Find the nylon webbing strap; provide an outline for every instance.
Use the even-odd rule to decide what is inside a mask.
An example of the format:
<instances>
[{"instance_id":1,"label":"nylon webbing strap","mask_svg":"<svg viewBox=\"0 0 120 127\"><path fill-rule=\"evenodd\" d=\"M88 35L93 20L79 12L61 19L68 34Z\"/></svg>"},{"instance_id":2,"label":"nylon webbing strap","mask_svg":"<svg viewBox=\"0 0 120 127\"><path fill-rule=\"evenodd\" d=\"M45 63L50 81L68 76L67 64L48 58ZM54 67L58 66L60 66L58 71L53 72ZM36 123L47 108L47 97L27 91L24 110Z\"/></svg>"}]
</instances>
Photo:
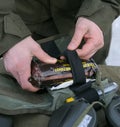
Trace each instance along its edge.
<instances>
[{"instance_id":1,"label":"nylon webbing strap","mask_svg":"<svg viewBox=\"0 0 120 127\"><path fill-rule=\"evenodd\" d=\"M77 51L73 51L67 50L64 52L64 54L68 61L71 66L72 72L74 83L75 85L80 84L78 85L82 85L86 83L86 79L83 67L81 59L79 58L76 52Z\"/></svg>"}]
</instances>

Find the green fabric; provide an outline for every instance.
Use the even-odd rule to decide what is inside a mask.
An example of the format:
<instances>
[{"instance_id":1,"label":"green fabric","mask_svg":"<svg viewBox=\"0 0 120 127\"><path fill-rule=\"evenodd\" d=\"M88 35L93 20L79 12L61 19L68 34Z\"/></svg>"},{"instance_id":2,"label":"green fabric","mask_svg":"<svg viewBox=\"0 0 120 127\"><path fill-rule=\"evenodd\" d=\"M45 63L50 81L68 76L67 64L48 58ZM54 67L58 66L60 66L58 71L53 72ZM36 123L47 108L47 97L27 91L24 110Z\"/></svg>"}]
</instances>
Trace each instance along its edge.
<instances>
[{"instance_id":1,"label":"green fabric","mask_svg":"<svg viewBox=\"0 0 120 127\"><path fill-rule=\"evenodd\" d=\"M55 111L54 110L59 108L62 104L64 104L66 99L75 95L69 89L65 89L56 91L51 91L49 95L49 93L33 93L22 90L17 82L9 76L7 75L2 75L1 73L0 78L0 102L2 102L0 105L0 113L10 115L22 114L27 113L38 113L47 114L51 114L51 111Z\"/></svg>"},{"instance_id":2,"label":"green fabric","mask_svg":"<svg viewBox=\"0 0 120 127\"><path fill-rule=\"evenodd\" d=\"M48 127L48 123L50 118L50 116L38 114L37 113L35 114L27 114L14 116L13 119L14 127Z\"/></svg>"},{"instance_id":3,"label":"green fabric","mask_svg":"<svg viewBox=\"0 0 120 127\"><path fill-rule=\"evenodd\" d=\"M28 27L24 26L24 24L20 17L17 15L13 13L9 13L11 14L4 16L4 32L10 34L17 36L22 38L26 36L24 35L28 36L29 33L30 35L30 31L26 28ZM23 26L25 27L20 27Z\"/></svg>"},{"instance_id":4,"label":"green fabric","mask_svg":"<svg viewBox=\"0 0 120 127\"><path fill-rule=\"evenodd\" d=\"M52 98L46 92L45 94L33 93L22 90L17 82L9 76L7 75L2 75L0 74L0 106L0 113L5 114L12 115L28 113L37 113L35 112L44 113L49 114L50 107L52 104Z\"/></svg>"},{"instance_id":5,"label":"green fabric","mask_svg":"<svg viewBox=\"0 0 120 127\"><path fill-rule=\"evenodd\" d=\"M69 43L71 39L71 38L70 34L69 36L67 35L65 36L64 36L55 40L55 43L61 53L62 53L66 50L67 46Z\"/></svg>"},{"instance_id":6,"label":"green fabric","mask_svg":"<svg viewBox=\"0 0 120 127\"><path fill-rule=\"evenodd\" d=\"M120 87L120 66L109 66L103 65L99 65L99 68L102 74L101 73L102 78L108 77L106 78L113 80L111 81L115 81ZM119 90L120 92L120 88L119 86Z\"/></svg>"},{"instance_id":7,"label":"green fabric","mask_svg":"<svg viewBox=\"0 0 120 127\"><path fill-rule=\"evenodd\" d=\"M105 107L106 106L110 103L112 99L116 94L116 91L118 90L112 90L111 92L105 93L104 94L104 89L107 87L109 87L110 80L109 82L107 78L103 80L101 80L100 84L95 83L95 84L92 85L93 88L98 89L102 91L102 95L100 97L100 101L104 102L105 103Z\"/></svg>"},{"instance_id":8,"label":"green fabric","mask_svg":"<svg viewBox=\"0 0 120 127\"><path fill-rule=\"evenodd\" d=\"M0 30L1 32L2 30L0 42L0 46L2 47L0 50L0 54L4 53L6 51L11 47L15 45L17 42L21 41L21 40L29 35L31 35L31 33L27 27L25 26L23 22L19 16L13 13L9 13L11 14L4 16L4 23L1 24L2 29L1 27Z\"/></svg>"},{"instance_id":9,"label":"green fabric","mask_svg":"<svg viewBox=\"0 0 120 127\"><path fill-rule=\"evenodd\" d=\"M52 111L56 110L57 109L64 104L67 98L73 97L76 95L68 88L63 88L65 89L55 90L53 91L49 90L50 95L53 97L53 105L51 107Z\"/></svg>"},{"instance_id":10,"label":"green fabric","mask_svg":"<svg viewBox=\"0 0 120 127\"><path fill-rule=\"evenodd\" d=\"M119 14L120 5L120 1L118 0L96 0L98 1L94 0L84 0L84 1L81 7L78 12L77 17L82 16L84 16L95 22L101 29L103 32L104 34L107 28L108 30L109 28L111 25L111 24L115 17L117 17ZM119 11L116 11L117 10Z\"/></svg>"},{"instance_id":11,"label":"green fabric","mask_svg":"<svg viewBox=\"0 0 120 127\"><path fill-rule=\"evenodd\" d=\"M49 115L52 113L50 112L58 108L65 102L66 98L73 96L75 95L68 89L61 90L55 91L49 91L49 95L48 93L33 93L22 90L18 83L17 83L15 79L13 79L10 75L5 72L4 66L0 66L0 72L2 72L2 74L0 74L0 113L11 115L12 115L14 122L15 127L20 127L29 125L29 127L37 126L42 127L44 124L44 127L47 127L49 119ZM102 77L106 77L110 78L114 81L120 85L120 67L104 66L99 66L100 70L102 73ZM3 65L3 60L0 60L1 65ZM39 121L43 120L42 121L42 122Z\"/></svg>"},{"instance_id":12,"label":"green fabric","mask_svg":"<svg viewBox=\"0 0 120 127\"><path fill-rule=\"evenodd\" d=\"M64 104L66 99L72 96L74 96L73 92L69 89L68 88L55 91L50 91L49 89L49 93L47 92L39 92L33 93L28 91L22 90L22 89L15 79L8 73L6 72L4 67L3 65L3 61L1 58L0 63L0 72L3 72L1 73L0 74L0 102L3 102L1 103L0 104L0 113L10 115L22 114L29 113L38 113L47 114L51 114L51 112L58 108L62 105Z\"/></svg>"},{"instance_id":13,"label":"green fabric","mask_svg":"<svg viewBox=\"0 0 120 127\"><path fill-rule=\"evenodd\" d=\"M119 75L120 71L120 67L116 67L110 66L101 65L100 67L99 65L99 70L96 77L96 81L92 86L93 88L101 90L103 94L100 96L100 100L102 100L105 104L106 107L111 101L113 97L117 94L119 94L120 88L120 77ZM113 82L117 83L118 87L118 88L115 89L110 92L109 92L105 94L104 95L104 90L107 86L108 88L111 82Z\"/></svg>"},{"instance_id":14,"label":"green fabric","mask_svg":"<svg viewBox=\"0 0 120 127\"><path fill-rule=\"evenodd\" d=\"M13 13L15 9L15 5L14 0L6 0L4 1L0 0L0 47L3 47L0 50L0 55L2 54L17 43L24 38L32 34L31 33L30 31L26 26L24 22L19 15L17 15L14 13Z\"/></svg>"},{"instance_id":15,"label":"green fabric","mask_svg":"<svg viewBox=\"0 0 120 127\"><path fill-rule=\"evenodd\" d=\"M96 63L103 62L106 57L109 50L108 48L110 43L111 25L112 21L119 15L119 9L120 1L118 0L74 0L33 0L29 1L21 0L0 0L0 55L6 51L25 37L30 35L35 32L41 35L49 36L58 33L73 33L75 24L76 18L80 16L83 16L95 22L103 30L105 38L105 47L100 50L95 56ZM14 114L14 120L15 127L27 127L29 124L29 127L37 126L46 127L49 120L48 116L41 115L40 113L44 113L48 114L54 109L50 107L55 107L54 103L50 102L53 98L56 103L57 98L56 97L56 93L47 94L33 93L22 90L16 80L11 77L5 70L3 66L3 61L0 61L0 105L1 109L0 112L6 114ZM110 78L116 82L120 85L120 67L99 66L102 72L102 76ZM63 46L63 47L68 46L62 44L64 42L66 43L66 39L64 39L60 45L58 40L58 47ZM58 100L57 105L64 102L65 98L59 101ZM28 112L32 114L23 114ZM15 114L22 114L16 116ZM42 107L40 106L42 102ZM59 97L60 93L57 97Z\"/></svg>"},{"instance_id":16,"label":"green fabric","mask_svg":"<svg viewBox=\"0 0 120 127\"><path fill-rule=\"evenodd\" d=\"M31 31L33 33L35 32L41 35L49 36L54 34L57 33L69 33L70 31L74 31L75 21L76 21L76 17L83 16L92 20L101 28L104 34L105 38L105 48L102 48L95 56L96 62L98 63L103 62L107 55L109 50L108 48L110 43L111 25L111 24L115 18L119 15L119 6L120 2L117 0L86 0L37 0L39 1L32 0L28 2L29 1L19 0L3 0L5 1L0 0L0 39L1 37L0 43L0 47L2 47L0 50L0 54L4 53L6 51L21 40L27 36L31 35Z\"/></svg>"},{"instance_id":17,"label":"green fabric","mask_svg":"<svg viewBox=\"0 0 120 127\"><path fill-rule=\"evenodd\" d=\"M50 5L48 8L46 0L45 1L41 0L38 1L38 7L40 3L46 7L48 11L52 12L50 14L51 23L52 21L54 22L56 27L60 33L69 33L72 31L73 34L76 18L82 16L87 18L95 22L101 29L103 31L104 37L105 46L95 54L94 58L97 63L103 63L108 54L109 50L110 43L111 37L110 39L111 33L111 25L113 21L119 14L120 6L119 8L120 2L119 0L96 0L55 0L49 0L50 4ZM31 20L36 20L34 21L35 23L37 22L36 18L29 18L29 15L25 16L26 12L24 8L23 7L24 11L23 10L19 8L19 9L21 16L24 14L23 19L28 19L24 21L28 22L28 24L31 24ZM27 3L27 2L23 2L24 4L25 7ZM47 13L45 17L47 16L47 22L49 17L48 17ZM22 9L22 2L19 2L21 6ZM39 22L43 21L40 18ZM38 23L38 26L41 26L40 23ZM32 9L31 9L32 13L30 14L32 15L33 12ZM48 29L47 29L47 31L52 31ZM34 6L30 8L32 8L36 5L32 5ZM36 12L36 16L40 14L37 14ZM42 34L44 34L40 32L41 31L38 31ZM65 46L67 45L64 42ZM38 9L33 9L35 10L39 9L37 8ZM44 20L46 19L44 18L43 18ZM27 6L29 6L28 4ZM43 9L45 9L44 7ZM40 17L39 15L38 17ZM29 26L31 25L27 25ZM43 32L43 29L42 30Z\"/></svg>"},{"instance_id":18,"label":"green fabric","mask_svg":"<svg viewBox=\"0 0 120 127\"><path fill-rule=\"evenodd\" d=\"M110 43L111 41L111 26L113 25L111 25L113 21L119 14L120 5L120 1L118 0L108 0L110 1L102 0L104 1L99 0L95 1L97 0L85 0L82 5L78 12L77 17L82 16L87 18L91 20L97 24L99 26L103 33L104 37L104 47L97 52L94 56L94 58L96 62L96 63L101 64L103 63L108 54L109 50ZM119 11L115 11L115 9L117 10Z\"/></svg>"}]
</instances>

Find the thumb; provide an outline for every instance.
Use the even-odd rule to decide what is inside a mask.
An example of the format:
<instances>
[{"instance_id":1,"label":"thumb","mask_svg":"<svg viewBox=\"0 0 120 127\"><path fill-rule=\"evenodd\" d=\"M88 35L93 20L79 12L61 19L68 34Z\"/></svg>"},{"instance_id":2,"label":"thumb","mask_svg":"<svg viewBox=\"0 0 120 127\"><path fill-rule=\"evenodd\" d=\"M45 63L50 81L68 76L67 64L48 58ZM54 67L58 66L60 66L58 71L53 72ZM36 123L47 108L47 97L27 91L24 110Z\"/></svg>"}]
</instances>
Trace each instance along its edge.
<instances>
[{"instance_id":1,"label":"thumb","mask_svg":"<svg viewBox=\"0 0 120 127\"><path fill-rule=\"evenodd\" d=\"M77 25L73 36L67 48L70 50L74 50L77 49L81 42L85 33L85 30L81 29L80 26L78 28Z\"/></svg>"},{"instance_id":2,"label":"thumb","mask_svg":"<svg viewBox=\"0 0 120 127\"><path fill-rule=\"evenodd\" d=\"M47 63L53 64L57 62L57 59L48 55L41 47L42 46L39 46L34 53L34 57L35 55L39 60L40 58L40 61Z\"/></svg>"}]
</instances>

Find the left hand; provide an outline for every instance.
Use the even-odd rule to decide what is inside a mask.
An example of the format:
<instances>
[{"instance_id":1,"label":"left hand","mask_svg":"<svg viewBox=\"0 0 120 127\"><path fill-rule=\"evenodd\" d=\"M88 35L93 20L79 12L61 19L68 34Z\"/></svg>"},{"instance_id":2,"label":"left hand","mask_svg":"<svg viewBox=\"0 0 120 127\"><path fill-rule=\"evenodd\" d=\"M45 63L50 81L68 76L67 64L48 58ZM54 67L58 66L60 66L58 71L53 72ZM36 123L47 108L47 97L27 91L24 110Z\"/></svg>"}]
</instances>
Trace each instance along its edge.
<instances>
[{"instance_id":1,"label":"left hand","mask_svg":"<svg viewBox=\"0 0 120 127\"><path fill-rule=\"evenodd\" d=\"M71 41L68 46L67 48L70 50L76 50L78 55L81 59L88 59L94 55L98 50L104 46L104 43L103 34L100 28L93 22L88 19L81 17L79 17L77 21L75 31ZM81 43L82 38L83 39L85 40L85 44L83 45L82 49L78 49L78 48Z\"/></svg>"},{"instance_id":2,"label":"left hand","mask_svg":"<svg viewBox=\"0 0 120 127\"><path fill-rule=\"evenodd\" d=\"M7 72L11 73L12 75L18 82L22 88L22 89L27 90L33 92L35 92L39 90L39 88L34 87L28 80L28 79L31 75L31 61L34 55L36 57L41 61L46 63L55 64L57 60L57 59L50 56L45 52L44 51L41 47L37 42L33 40L31 36L29 36L19 42L6 52L3 57L4 63L5 68Z\"/></svg>"}]
</instances>

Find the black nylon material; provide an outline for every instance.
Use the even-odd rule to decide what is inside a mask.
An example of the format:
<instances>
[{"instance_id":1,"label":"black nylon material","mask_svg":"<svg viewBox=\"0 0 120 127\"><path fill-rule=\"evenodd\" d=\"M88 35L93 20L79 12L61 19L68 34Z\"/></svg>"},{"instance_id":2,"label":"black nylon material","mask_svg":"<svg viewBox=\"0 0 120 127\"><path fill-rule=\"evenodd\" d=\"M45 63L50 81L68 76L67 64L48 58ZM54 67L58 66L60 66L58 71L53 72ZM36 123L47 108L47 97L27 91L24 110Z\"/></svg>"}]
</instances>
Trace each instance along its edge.
<instances>
[{"instance_id":1,"label":"black nylon material","mask_svg":"<svg viewBox=\"0 0 120 127\"><path fill-rule=\"evenodd\" d=\"M82 98L86 98L84 99L88 100L88 102L92 103L94 101L99 100L99 97L95 89L91 88L92 82L87 82L86 84L86 79L84 70L81 59L78 56L76 52L77 51L74 51L66 50L64 53L66 57L67 58L70 65L71 65L73 77L74 83L74 85L70 86L70 88L75 94L77 99ZM92 95L94 96L89 96Z\"/></svg>"},{"instance_id":2,"label":"black nylon material","mask_svg":"<svg viewBox=\"0 0 120 127\"><path fill-rule=\"evenodd\" d=\"M77 51L73 51L67 50L64 52L64 54L68 61L71 66L72 70L73 77L74 83L75 85L80 84L78 85L82 85L86 83L86 80L84 71L81 59L79 58L76 52Z\"/></svg>"}]
</instances>

